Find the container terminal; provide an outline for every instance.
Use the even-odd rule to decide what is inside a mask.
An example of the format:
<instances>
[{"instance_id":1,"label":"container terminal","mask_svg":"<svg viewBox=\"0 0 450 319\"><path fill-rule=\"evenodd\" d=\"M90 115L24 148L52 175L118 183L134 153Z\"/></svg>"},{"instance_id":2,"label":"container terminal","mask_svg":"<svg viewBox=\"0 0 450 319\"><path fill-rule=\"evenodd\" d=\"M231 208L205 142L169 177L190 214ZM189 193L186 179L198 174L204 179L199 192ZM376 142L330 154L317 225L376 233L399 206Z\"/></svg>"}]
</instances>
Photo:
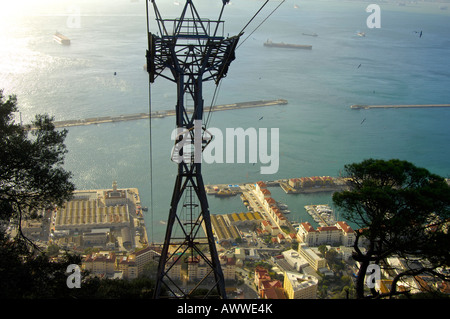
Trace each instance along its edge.
<instances>
[{"instance_id":1,"label":"container terminal","mask_svg":"<svg viewBox=\"0 0 450 319\"><path fill-rule=\"evenodd\" d=\"M450 104L407 104L403 105L351 105L350 108L353 109L363 109L382 108L433 108L446 107L450 107Z\"/></svg>"},{"instance_id":2,"label":"container terminal","mask_svg":"<svg viewBox=\"0 0 450 319\"><path fill-rule=\"evenodd\" d=\"M165 111L157 111L150 113L141 113L124 115L114 116L107 116L75 120L57 121L52 122L56 128L87 125L108 123L124 121L128 121L152 118L162 118L175 115L175 110L167 110ZM284 99L278 99L276 100L265 100L242 102L230 104L218 105L211 108L210 112L220 111L260 107L282 105L288 104L288 101ZM193 111L188 110L187 113L191 113ZM34 129L32 126L30 129Z\"/></svg>"},{"instance_id":3,"label":"container terminal","mask_svg":"<svg viewBox=\"0 0 450 319\"><path fill-rule=\"evenodd\" d=\"M49 240L62 247L78 250L92 247L106 250L129 251L144 247L149 244L143 213L144 207L142 207L138 188L118 188L114 181L112 189L77 190L73 193L73 198L62 206L54 209L51 216L50 235Z\"/></svg>"}]
</instances>

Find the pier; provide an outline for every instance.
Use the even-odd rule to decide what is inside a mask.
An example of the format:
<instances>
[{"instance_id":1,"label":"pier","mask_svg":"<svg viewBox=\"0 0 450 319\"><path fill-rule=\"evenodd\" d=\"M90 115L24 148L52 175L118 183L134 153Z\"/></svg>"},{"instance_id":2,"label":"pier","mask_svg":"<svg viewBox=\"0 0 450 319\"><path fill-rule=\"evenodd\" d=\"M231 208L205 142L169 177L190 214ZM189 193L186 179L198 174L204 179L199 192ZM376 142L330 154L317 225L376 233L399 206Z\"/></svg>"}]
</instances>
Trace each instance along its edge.
<instances>
[{"instance_id":1,"label":"pier","mask_svg":"<svg viewBox=\"0 0 450 319\"><path fill-rule=\"evenodd\" d=\"M450 104L407 104L403 105L351 105L350 108L353 109L363 109L382 108L435 108L446 107L450 107Z\"/></svg>"},{"instance_id":2,"label":"pier","mask_svg":"<svg viewBox=\"0 0 450 319\"><path fill-rule=\"evenodd\" d=\"M333 212L329 205L306 205L304 207L307 212L314 220L316 222L322 227L326 227L333 226L336 222L335 218L334 217Z\"/></svg>"},{"instance_id":3,"label":"pier","mask_svg":"<svg viewBox=\"0 0 450 319\"><path fill-rule=\"evenodd\" d=\"M288 194L306 194L322 192L331 192L331 193L344 190L348 187L346 178L339 177L319 176L314 176L312 177L306 177L282 179L271 181L265 181L266 187L279 187ZM240 183L236 184L223 184L205 185L205 189L208 195L213 195L220 197L232 196L243 193L247 185L252 185L255 183Z\"/></svg>"},{"instance_id":4,"label":"pier","mask_svg":"<svg viewBox=\"0 0 450 319\"><path fill-rule=\"evenodd\" d=\"M98 124L111 123L115 122L128 121L152 118L163 118L169 116L175 116L175 110L168 110L164 111L157 111L150 113L140 113L124 115L97 117L77 120L55 121L53 123L56 128L87 125ZM211 112L220 111L260 107L282 105L288 104L288 101L284 99L279 99L275 100L266 100L243 102L213 106L210 110ZM188 110L187 113L192 113L192 110ZM31 131L34 127L30 126Z\"/></svg>"}]
</instances>

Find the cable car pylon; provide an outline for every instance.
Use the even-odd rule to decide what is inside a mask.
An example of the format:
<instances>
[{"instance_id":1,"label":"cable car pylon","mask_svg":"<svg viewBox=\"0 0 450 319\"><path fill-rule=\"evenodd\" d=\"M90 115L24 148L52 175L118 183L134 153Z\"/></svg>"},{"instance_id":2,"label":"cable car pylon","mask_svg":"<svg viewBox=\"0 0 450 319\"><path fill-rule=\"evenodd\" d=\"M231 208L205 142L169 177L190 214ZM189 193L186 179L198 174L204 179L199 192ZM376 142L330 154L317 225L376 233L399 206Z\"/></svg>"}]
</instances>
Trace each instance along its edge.
<instances>
[{"instance_id":1,"label":"cable car pylon","mask_svg":"<svg viewBox=\"0 0 450 319\"><path fill-rule=\"evenodd\" d=\"M177 88L177 99L175 109L177 134L171 160L177 163L178 170L171 200L165 238L159 262L154 298L163 298L162 291L167 291L167 297L176 298L226 298L225 283L213 235L209 208L201 170L201 153L212 138L202 123L204 111L203 91L203 82L214 81L217 86L222 78L226 76L231 62L235 59L235 52L238 41L243 33L230 37L223 37L223 27L224 23L221 19L223 11L229 0L223 0L218 20L212 20L200 18L192 0L186 0L179 18L163 19L154 0L146 0L147 24L151 9L154 13L158 28L157 35L148 31L147 70L149 74L149 86L156 78L161 77L175 83ZM194 264L198 267L193 271Z\"/></svg>"}]
</instances>

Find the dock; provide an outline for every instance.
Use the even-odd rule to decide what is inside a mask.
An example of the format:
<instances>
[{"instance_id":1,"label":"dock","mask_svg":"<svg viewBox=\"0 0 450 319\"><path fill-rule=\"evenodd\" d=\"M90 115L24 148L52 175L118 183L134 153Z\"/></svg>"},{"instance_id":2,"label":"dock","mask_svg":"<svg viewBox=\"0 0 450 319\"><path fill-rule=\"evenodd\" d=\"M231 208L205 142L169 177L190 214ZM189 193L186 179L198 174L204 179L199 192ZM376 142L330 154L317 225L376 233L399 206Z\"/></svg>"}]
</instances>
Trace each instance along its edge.
<instances>
[{"instance_id":1,"label":"dock","mask_svg":"<svg viewBox=\"0 0 450 319\"><path fill-rule=\"evenodd\" d=\"M450 107L450 104L406 104L404 105L351 105L350 108L353 109L363 109L382 108L435 108Z\"/></svg>"},{"instance_id":2,"label":"dock","mask_svg":"<svg viewBox=\"0 0 450 319\"><path fill-rule=\"evenodd\" d=\"M109 250L117 246L113 239L117 239L117 245L128 251L144 247L149 243L141 201L138 188L127 188L119 189L114 181L112 189L75 190L73 194L73 198L65 203L63 207L58 207L52 212L50 229L52 242L58 242L63 246L76 246L80 249L94 246ZM70 241L74 234L78 234L83 240L79 243Z\"/></svg>"},{"instance_id":3,"label":"dock","mask_svg":"<svg viewBox=\"0 0 450 319\"><path fill-rule=\"evenodd\" d=\"M307 212L314 220L316 222L322 227L326 227L333 226L336 222L333 212L329 205L325 204L327 205L308 205L304 206L304 207Z\"/></svg>"},{"instance_id":4,"label":"dock","mask_svg":"<svg viewBox=\"0 0 450 319\"><path fill-rule=\"evenodd\" d=\"M97 124L111 123L116 122L137 120L153 118L163 118L169 116L175 116L175 110L168 110L164 111L157 111L149 113L139 113L123 115L113 116L96 117L76 120L56 121L53 122L56 128ZM282 105L288 104L288 101L284 99L277 99L275 100L262 100L220 105L214 106L209 110L205 106L205 112L212 111L210 112L241 109L259 107ZM187 114L192 113L193 110L188 109ZM29 125L29 129L33 130L35 128Z\"/></svg>"}]
</instances>

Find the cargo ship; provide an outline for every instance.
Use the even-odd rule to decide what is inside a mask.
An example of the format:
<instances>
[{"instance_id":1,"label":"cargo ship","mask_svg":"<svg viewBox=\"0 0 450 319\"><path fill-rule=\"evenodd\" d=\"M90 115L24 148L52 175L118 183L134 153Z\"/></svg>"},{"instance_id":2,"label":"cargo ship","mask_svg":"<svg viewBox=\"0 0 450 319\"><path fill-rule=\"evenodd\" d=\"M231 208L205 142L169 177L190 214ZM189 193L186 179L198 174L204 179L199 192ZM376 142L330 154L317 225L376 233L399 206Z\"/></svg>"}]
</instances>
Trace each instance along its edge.
<instances>
[{"instance_id":1,"label":"cargo ship","mask_svg":"<svg viewBox=\"0 0 450 319\"><path fill-rule=\"evenodd\" d=\"M65 45L70 45L70 39L58 32L56 32L53 37L54 41L55 41L60 44Z\"/></svg>"},{"instance_id":2,"label":"cargo ship","mask_svg":"<svg viewBox=\"0 0 450 319\"><path fill-rule=\"evenodd\" d=\"M305 45L293 44L289 44L281 42L280 43L272 42L271 40L267 40L264 44L264 46L271 47L285 48L304 49L312 49L312 45Z\"/></svg>"}]
</instances>

